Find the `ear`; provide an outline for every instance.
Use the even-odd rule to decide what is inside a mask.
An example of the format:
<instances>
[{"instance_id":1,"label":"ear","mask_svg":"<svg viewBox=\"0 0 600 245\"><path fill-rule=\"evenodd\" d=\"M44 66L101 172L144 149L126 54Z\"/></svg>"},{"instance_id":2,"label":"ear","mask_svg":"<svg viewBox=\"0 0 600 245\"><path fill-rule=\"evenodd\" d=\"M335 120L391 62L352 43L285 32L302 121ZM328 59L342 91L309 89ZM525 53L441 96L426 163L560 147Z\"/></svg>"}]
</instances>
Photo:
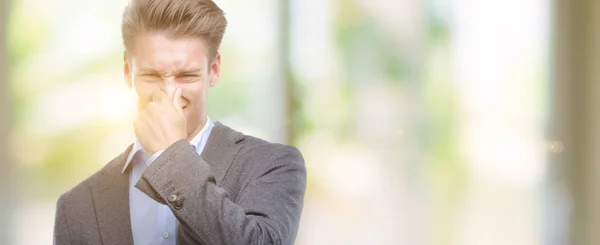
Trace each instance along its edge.
<instances>
[{"instance_id":1,"label":"ear","mask_svg":"<svg viewBox=\"0 0 600 245\"><path fill-rule=\"evenodd\" d=\"M132 88L132 78L131 69L131 65L129 61L127 51L124 51L124 75L125 81L126 83L129 88Z\"/></svg>"},{"instance_id":2,"label":"ear","mask_svg":"<svg viewBox=\"0 0 600 245\"><path fill-rule=\"evenodd\" d=\"M213 87L218 82L220 75L221 58L220 53L217 53L210 67L210 79L209 83L210 87Z\"/></svg>"}]
</instances>

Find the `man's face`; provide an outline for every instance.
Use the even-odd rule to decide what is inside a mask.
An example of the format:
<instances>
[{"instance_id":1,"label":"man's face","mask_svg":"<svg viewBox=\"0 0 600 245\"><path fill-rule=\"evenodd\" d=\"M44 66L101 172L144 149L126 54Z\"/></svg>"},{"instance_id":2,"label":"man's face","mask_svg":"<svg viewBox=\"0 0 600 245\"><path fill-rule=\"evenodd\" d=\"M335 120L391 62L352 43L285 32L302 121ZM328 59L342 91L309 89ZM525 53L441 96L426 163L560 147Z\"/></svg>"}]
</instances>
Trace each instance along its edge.
<instances>
[{"instance_id":1,"label":"man's face","mask_svg":"<svg viewBox=\"0 0 600 245\"><path fill-rule=\"evenodd\" d=\"M208 88L213 86L218 80L220 73L220 56L216 55L213 62L209 64L209 51L201 38L183 37L175 38L159 33L148 33L137 36L133 43L133 48L125 54L125 62L124 71L128 85L135 89L138 99L138 109L143 111L152 99L152 94L156 91L161 89L170 95L177 88L182 88L182 95L180 100L187 122L187 131L188 135L198 130L205 121L206 117L206 96Z\"/></svg>"}]
</instances>

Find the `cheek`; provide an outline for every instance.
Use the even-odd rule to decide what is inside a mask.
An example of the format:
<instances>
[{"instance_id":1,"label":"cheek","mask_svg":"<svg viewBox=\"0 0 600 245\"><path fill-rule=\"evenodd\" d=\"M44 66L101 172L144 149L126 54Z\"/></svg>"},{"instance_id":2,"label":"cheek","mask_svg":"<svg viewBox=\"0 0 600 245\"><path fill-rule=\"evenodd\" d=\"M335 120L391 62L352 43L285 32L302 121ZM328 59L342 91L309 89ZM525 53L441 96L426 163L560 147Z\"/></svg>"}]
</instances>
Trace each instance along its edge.
<instances>
[{"instance_id":1,"label":"cheek","mask_svg":"<svg viewBox=\"0 0 600 245\"><path fill-rule=\"evenodd\" d=\"M193 106L197 106L201 104L204 100L206 88L205 83L197 82L199 83L194 83L182 85L183 93L184 98Z\"/></svg>"}]
</instances>

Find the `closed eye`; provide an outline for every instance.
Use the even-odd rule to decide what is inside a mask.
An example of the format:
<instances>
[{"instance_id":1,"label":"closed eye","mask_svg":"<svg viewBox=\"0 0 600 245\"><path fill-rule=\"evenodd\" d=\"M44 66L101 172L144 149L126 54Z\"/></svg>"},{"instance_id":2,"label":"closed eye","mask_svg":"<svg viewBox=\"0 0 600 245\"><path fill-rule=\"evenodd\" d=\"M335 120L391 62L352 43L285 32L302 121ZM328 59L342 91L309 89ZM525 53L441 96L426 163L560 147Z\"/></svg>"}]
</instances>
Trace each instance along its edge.
<instances>
[{"instance_id":1,"label":"closed eye","mask_svg":"<svg viewBox=\"0 0 600 245\"><path fill-rule=\"evenodd\" d=\"M181 74L177 76L178 80L185 83L191 83L197 81L199 81L198 80L200 76L197 74Z\"/></svg>"},{"instance_id":2,"label":"closed eye","mask_svg":"<svg viewBox=\"0 0 600 245\"><path fill-rule=\"evenodd\" d=\"M183 74L179 76L182 77L189 78L194 77L198 77L198 75L194 74Z\"/></svg>"}]
</instances>

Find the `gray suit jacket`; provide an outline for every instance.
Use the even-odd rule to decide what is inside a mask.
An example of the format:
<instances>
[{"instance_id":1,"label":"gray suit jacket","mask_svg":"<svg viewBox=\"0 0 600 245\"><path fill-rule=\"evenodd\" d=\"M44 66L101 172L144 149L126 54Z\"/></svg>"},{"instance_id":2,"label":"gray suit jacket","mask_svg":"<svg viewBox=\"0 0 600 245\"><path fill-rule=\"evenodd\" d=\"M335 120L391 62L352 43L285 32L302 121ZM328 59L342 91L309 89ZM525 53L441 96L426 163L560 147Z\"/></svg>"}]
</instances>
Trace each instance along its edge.
<instances>
[{"instance_id":1,"label":"gray suit jacket","mask_svg":"<svg viewBox=\"0 0 600 245\"><path fill-rule=\"evenodd\" d=\"M216 121L202 155L198 155L191 145L183 139L170 146L145 170L136 187L158 202L168 205L179 221L178 244L293 244L299 224L306 183L306 172L302 156L296 148L267 142L235 131ZM58 198L54 232L54 244L96 244L119 245L133 244L129 207L129 171L121 173L132 146L100 170Z\"/></svg>"}]
</instances>

